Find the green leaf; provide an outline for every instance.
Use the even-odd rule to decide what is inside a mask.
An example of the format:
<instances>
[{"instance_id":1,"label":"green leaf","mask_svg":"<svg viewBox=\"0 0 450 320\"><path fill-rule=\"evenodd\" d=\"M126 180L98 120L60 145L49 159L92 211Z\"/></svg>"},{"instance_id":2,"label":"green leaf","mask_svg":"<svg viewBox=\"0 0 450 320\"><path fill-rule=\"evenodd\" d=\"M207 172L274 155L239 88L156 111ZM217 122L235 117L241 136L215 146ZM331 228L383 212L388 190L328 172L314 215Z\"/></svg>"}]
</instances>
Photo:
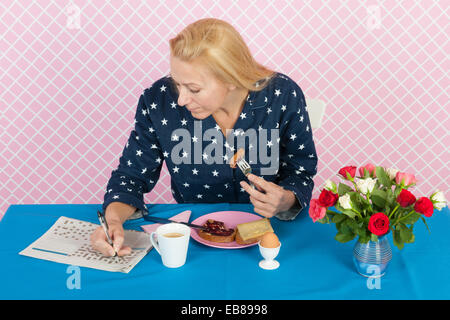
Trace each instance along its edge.
<instances>
[{"instance_id":1,"label":"green leaf","mask_svg":"<svg viewBox=\"0 0 450 320\"><path fill-rule=\"evenodd\" d=\"M336 233L335 240L336 240L342 243L344 243L353 240L355 236L355 234L351 233L343 234L345 233L338 233L337 235Z\"/></svg>"},{"instance_id":2,"label":"green leaf","mask_svg":"<svg viewBox=\"0 0 450 320\"><path fill-rule=\"evenodd\" d=\"M341 214L337 214L333 216L332 221L334 223L339 223L346 219L348 217L345 215Z\"/></svg>"},{"instance_id":3,"label":"green leaf","mask_svg":"<svg viewBox=\"0 0 450 320\"><path fill-rule=\"evenodd\" d=\"M374 189L371 195L371 197L373 204L374 204L381 209L384 209L385 206L387 201L387 194L385 191L377 189Z\"/></svg>"},{"instance_id":4,"label":"green leaf","mask_svg":"<svg viewBox=\"0 0 450 320\"><path fill-rule=\"evenodd\" d=\"M391 180L387 174L386 173L383 167L381 167L377 166L375 170L376 170L376 175L378 179L379 182L384 186L388 188L391 188L392 185Z\"/></svg>"},{"instance_id":5,"label":"green leaf","mask_svg":"<svg viewBox=\"0 0 450 320\"><path fill-rule=\"evenodd\" d=\"M370 240L370 234L369 234L365 232L364 234L359 235L358 242L362 243L364 244L369 242Z\"/></svg>"},{"instance_id":6,"label":"green leaf","mask_svg":"<svg viewBox=\"0 0 450 320\"><path fill-rule=\"evenodd\" d=\"M388 204L389 207L397 205L397 201L396 203L395 199L392 189L388 189L386 192L386 200Z\"/></svg>"},{"instance_id":7,"label":"green leaf","mask_svg":"<svg viewBox=\"0 0 450 320\"><path fill-rule=\"evenodd\" d=\"M402 242L409 243L411 239L413 236L412 230L402 223L401 222L398 226L398 228L400 232L400 238Z\"/></svg>"},{"instance_id":8,"label":"green leaf","mask_svg":"<svg viewBox=\"0 0 450 320\"><path fill-rule=\"evenodd\" d=\"M423 216L420 217L423 222L425 225L429 233L431 233L431 232Z\"/></svg>"},{"instance_id":9,"label":"green leaf","mask_svg":"<svg viewBox=\"0 0 450 320\"><path fill-rule=\"evenodd\" d=\"M354 190L351 187L343 183L339 183L338 188L338 194L339 196L343 196L345 194L349 192L351 192Z\"/></svg>"},{"instance_id":10,"label":"green leaf","mask_svg":"<svg viewBox=\"0 0 450 320\"><path fill-rule=\"evenodd\" d=\"M401 220L401 223L406 224L413 224L417 222L417 221L421 216L421 214L416 212L414 212L414 213L407 217Z\"/></svg>"},{"instance_id":11,"label":"green leaf","mask_svg":"<svg viewBox=\"0 0 450 320\"><path fill-rule=\"evenodd\" d=\"M413 243L415 241L415 237L413 233L411 239L406 243Z\"/></svg>"},{"instance_id":12,"label":"green leaf","mask_svg":"<svg viewBox=\"0 0 450 320\"><path fill-rule=\"evenodd\" d=\"M394 245L398 247L398 249L402 250L404 246L404 244L402 240L401 241L400 231L396 229L393 232L393 241Z\"/></svg>"},{"instance_id":13,"label":"green leaf","mask_svg":"<svg viewBox=\"0 0 450 320\"><path fill-rule=\"evenodd\" d=\"M349 209L345 209L340 206L339 203L336 203L335 205L336 209L342 213L343 214L353 219L355 218L356 214L356 213Z\"/></svg>"},{"instance_id":14,"label":"green leaf","mask_svg":"<svg viewBox=\"0 0 450 320\"><path fill-rule=\"evenodd\" d=\"M355 210L356 209L362 210L365 207L367 207L371 205L367 199L362 196L359 192L351 192L349 193L352 203L356 206Z\"/></svg>"}]
</instances>

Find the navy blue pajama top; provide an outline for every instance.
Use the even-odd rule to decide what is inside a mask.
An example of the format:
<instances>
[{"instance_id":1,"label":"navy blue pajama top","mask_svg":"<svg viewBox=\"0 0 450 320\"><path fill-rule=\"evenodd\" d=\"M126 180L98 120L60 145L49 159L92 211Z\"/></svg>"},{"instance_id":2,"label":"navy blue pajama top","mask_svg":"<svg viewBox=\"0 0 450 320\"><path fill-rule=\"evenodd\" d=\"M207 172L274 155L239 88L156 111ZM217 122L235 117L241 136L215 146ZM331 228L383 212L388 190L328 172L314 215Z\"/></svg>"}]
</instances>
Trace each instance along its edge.
<instances>
[{"instance_id":1,"label":"navy blue pajama top","mask_svg":"<svg viewBox=\"0 0 450 320\"><path fill-rule=\"evenodd\" d=\"M231 168L229 162L238 149L243 148L245 152L245 159L250 163L253 173L294 193L298 202L291 210L278 213L276 217L283 220L293 220L309 203L314 185L313 178L317 170L317 156L304 96L299 86L287 76L277 72L269 81L266 87L260 91L250 91L242 111L233 128L225 137L212 115L202 120L194 118L184 106L177 105L178 94L172 79L168 76L158 80L140 96L135 116L135 124L120 158L118 168L112 171L104 197L103 210L112 202L122 202L142 210L146 210L143 198L145 193L150 192L157 182L164 160L171 177L171 189L174 199L179 203L250 203L249 195L240 185L240 181L247 180L239 168Z\"/></svg>"}]
</instances>

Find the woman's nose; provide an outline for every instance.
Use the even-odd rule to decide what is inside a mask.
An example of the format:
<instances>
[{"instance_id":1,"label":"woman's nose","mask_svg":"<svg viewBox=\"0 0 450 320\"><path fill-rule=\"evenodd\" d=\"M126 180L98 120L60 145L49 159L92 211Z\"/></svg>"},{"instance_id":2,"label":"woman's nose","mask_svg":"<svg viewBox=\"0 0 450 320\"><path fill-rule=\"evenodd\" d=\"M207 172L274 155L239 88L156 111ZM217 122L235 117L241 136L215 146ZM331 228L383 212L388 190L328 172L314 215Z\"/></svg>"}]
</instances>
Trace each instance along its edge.
<instances>
[{"instance_id":1,"label":"woman's nose","mask_svg":"<svg viewBox=\"0 0 450 320\"><path fill-rule=\"evenodd\" d=\"M183 106L189 103L190 98L189 95L184 88L180 88L179 93L178 102L177 100L178 105Z\"/></svg>"}]
</instances>

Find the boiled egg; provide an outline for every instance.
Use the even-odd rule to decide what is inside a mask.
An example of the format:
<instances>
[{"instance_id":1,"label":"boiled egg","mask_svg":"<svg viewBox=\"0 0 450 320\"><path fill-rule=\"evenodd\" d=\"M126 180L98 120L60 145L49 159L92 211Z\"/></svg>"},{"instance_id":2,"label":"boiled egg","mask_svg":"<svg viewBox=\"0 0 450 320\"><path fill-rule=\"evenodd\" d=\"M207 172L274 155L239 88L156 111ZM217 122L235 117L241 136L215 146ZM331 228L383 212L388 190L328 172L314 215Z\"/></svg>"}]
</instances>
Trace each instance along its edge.
<instances>
[{"instance_id":1,"label":"boiled egg","mask_svg":"<svg viewBox=\"0 0 450 320\"><path fill-rule=\"evenodd\" d=\"M273 232L266 232L262 237L260 243L261 246L267 248L277 248L280 244L279 240L275 233Z\"/></svg>"}]
</instances>

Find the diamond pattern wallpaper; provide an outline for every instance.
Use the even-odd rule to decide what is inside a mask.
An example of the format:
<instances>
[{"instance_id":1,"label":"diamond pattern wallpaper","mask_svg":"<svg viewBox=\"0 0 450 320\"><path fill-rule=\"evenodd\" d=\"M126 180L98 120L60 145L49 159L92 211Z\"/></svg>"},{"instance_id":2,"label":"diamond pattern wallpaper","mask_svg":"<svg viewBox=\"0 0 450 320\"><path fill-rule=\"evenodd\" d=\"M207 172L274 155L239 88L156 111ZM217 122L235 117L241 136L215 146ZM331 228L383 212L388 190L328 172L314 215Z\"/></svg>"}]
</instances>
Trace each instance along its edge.
<instances>
[{"instance_id":1,"label":"diamond pattern wallpaper","mask_svg":"<svg viewBox=\"0 0 450 320\"><path fill-rule=\"evenodd\" d=\"M450 128L449 109L449 1L267 1L194 0L176 1L76 1L0 1L0 86L0 218L10 204L67 203L101 203L111 170L115 168L133 125L133 118L140 94L155 81L169 72L169 49L168 40L190 23L205 17L214 17L228 21L241 33L258 62L288 75L298 83L308 98L323 99L327 105L321 127L313 130L319 161L315 192L316 196L326 179L334 176L341 167L348 165L360 166L370 162L415 174L419 182L415 190L418 195L429 195L438 188L448 197ZM157 186L145 197L146 203L174 203L170 189L170 176L164 166Z\"/></svg>"}]
</instances>

